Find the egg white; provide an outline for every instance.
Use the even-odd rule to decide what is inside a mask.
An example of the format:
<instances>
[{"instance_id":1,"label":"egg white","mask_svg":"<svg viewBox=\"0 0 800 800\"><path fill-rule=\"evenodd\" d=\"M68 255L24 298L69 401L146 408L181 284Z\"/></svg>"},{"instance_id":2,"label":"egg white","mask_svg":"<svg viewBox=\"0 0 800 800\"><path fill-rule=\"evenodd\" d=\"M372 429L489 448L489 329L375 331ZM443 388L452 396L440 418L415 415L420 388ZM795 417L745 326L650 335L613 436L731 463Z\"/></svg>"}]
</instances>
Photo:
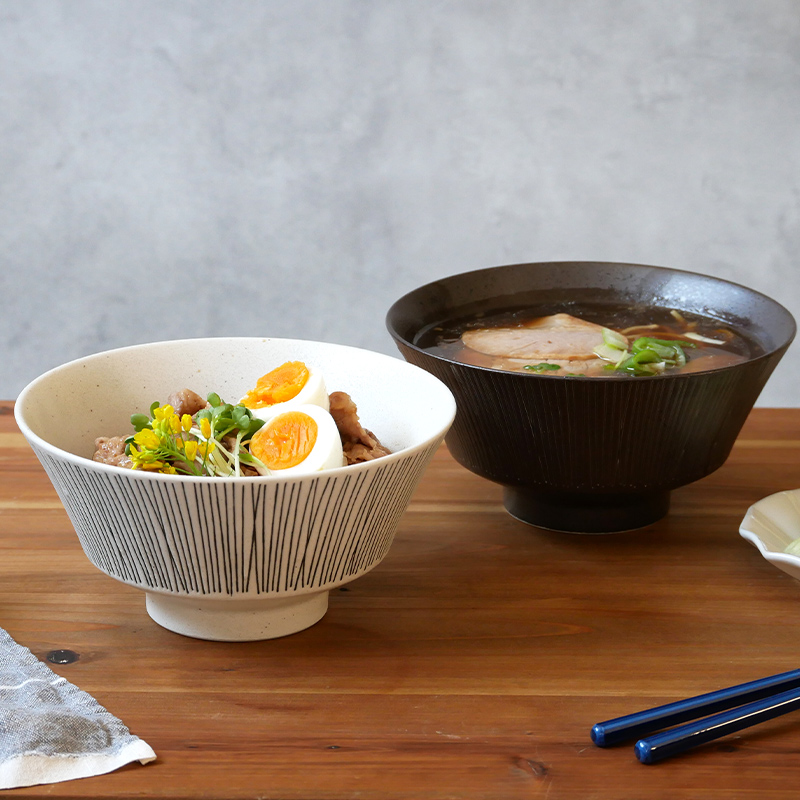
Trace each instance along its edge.
<instances>
[{"instance_id":1,"label":"egg white","mask_svg":"<svg viewBox=\"0 0 800 800\"><path fill-rule=\"evenodd\" d=\"M326 469L344 466L345 462L340 435L334 419L328 411L315 404L302 404L292 406L272 415L261 429L268 428L271 422L275 422L280 415L289 411L305 413L317 423L317 438L313 447L305 459L300 463L292 467L281 469L270 468L270 474L276 476L309 474ZM280 404L286 406L287 402Z\"/></svg>"},{"instance_id":2,"label":"egg white","mask_svg":"<svg viewBox=\"0 0 800 800\"><path fill-rule=\"evenodd\" d=\"M306 364L309 374L308 380L297 395L289 400L263 407L249 409L254 417L267 420L284 411L294 409L301 405L311 404L329 411L329 397L324 379L321 373Z\"/></svg>"}]
</instances>

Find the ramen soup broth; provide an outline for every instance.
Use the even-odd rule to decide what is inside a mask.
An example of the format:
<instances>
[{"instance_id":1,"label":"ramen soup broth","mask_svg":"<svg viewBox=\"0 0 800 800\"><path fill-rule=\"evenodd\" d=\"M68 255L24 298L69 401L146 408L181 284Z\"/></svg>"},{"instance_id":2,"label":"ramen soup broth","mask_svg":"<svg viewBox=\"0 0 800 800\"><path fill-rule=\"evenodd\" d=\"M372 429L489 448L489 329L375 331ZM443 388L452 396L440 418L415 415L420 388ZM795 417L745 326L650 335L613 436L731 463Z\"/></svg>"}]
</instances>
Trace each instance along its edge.
<instances>
[{"instance_id":1,"label":"ramen soup broth","mask_svg":"<svg viewBox=\"0 0 800 800\"><path fill-rule=\"evenodd\" d=\"M667 365L662 374L712 370L736 364L761 355L762 349L728 322L684 311L676 312L669 308L599 304L595 305L581 302L530 306L486 314L477 313L428 326L416 337L415 344L433 355L477 366L557 377L590 377L629 378L635 373L613 368L614 364L598 357L584 346L565 358L558 351L559 342L563 341L568 352L567 338L574 341L578 331L594 329L595 341L602 341L600 327L623 333L631 345L641 336L680 342L686 361L684 365ZM546 355L520 355L510 346L503 348L503 336L513 342L517 329L523 336L527 329L538 324L547 325L547 341L554 349ZM687 337L687 333L715 340L721 344L713 344Z\"/></svg>"}]
</instances>

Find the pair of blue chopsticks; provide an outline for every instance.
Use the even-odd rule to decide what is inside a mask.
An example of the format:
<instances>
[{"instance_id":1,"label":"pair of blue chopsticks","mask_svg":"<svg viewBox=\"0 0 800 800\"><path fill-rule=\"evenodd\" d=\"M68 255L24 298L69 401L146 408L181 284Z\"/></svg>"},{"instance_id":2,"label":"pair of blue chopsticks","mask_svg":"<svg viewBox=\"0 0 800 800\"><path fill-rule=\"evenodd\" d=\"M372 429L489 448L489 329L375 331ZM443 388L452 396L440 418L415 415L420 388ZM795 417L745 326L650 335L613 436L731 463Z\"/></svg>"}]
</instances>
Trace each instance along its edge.
<instances>
[{"instance_id":1,"label":"pair of blue chopsticks","mask_svg":"<svg viewBox=\"0 0 800 800\"><path fill-rule=\"evenodd\" d=\"M719 690L595 724L591 731L591 739L597 746L608 747L636 740L634 748L636 756L642 763L651 764L710 741L790 712L800 707L800 669Z\"/></svg>"}]
</instances>

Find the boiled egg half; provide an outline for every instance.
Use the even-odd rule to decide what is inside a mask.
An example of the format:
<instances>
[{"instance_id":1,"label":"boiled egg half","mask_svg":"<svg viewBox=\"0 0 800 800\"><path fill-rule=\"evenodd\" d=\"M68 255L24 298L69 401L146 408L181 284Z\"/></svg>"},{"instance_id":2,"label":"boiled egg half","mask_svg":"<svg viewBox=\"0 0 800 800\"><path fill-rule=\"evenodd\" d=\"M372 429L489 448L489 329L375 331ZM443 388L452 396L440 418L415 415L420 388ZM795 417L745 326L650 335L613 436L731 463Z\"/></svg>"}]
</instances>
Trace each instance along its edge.
<instances>
[{"instance_id":1,"label":"boiled egg half","mask_svg":"<svg viewBox=\"0 0 800 800\"><path fill-rule=\"evenodd\" d=\"M312 404L329 411L329 401L327 389L322 374L299 360L285 363L259 378L254 388L246 393L240 402L248 408L254 416L264 419L268 419L280 412L299 405Z\"/></svg>"},{"instance_id":2,"label":"boiled egg half","mask_svg":"<svg viewBox=\"0 0 800 800\"><path fill-rule=\"evenodd\" d=\"M340 435L333 418L328 411L313 404L301 404L273 414L252 437L249 447L251 454L258 458L274 475L295 475L312 473L326 469L343 466L345 462Z\"/></svg>"}]
</instances>

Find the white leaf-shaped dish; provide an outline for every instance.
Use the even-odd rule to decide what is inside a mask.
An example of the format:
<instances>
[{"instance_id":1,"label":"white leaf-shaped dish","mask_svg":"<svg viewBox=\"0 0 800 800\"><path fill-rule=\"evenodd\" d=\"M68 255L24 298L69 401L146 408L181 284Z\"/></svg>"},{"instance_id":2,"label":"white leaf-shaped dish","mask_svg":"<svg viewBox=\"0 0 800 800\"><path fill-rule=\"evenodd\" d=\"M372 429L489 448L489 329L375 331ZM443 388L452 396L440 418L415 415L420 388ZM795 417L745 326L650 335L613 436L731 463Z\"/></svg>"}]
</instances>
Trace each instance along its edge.
<instances>
[{"instance_id":1,"label":"white leaf-shaped dish","mask_svg":"<svg viewBox=\"0 0 800 800\"><path fill-rule=\"evenodd\" d=\"M784 553L785 547L800 536L800 488L781 492L771 495L759 501L749 508L740 527L740 535L757 547L765 559L794 578L800 581L800 557Z\"/></svg>"}]
</instances>

